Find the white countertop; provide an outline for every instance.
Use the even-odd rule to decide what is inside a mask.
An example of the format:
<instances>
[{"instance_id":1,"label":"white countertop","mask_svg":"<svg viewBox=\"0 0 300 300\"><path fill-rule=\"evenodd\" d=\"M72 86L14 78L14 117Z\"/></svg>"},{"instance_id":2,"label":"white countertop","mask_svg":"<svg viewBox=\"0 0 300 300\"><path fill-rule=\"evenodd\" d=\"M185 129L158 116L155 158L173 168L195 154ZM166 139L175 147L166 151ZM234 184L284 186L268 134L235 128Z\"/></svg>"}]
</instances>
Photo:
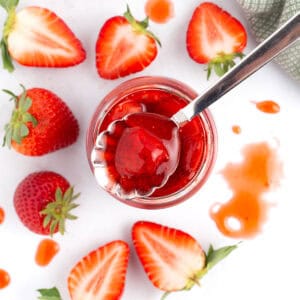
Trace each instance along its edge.
<instances>
[{"instance_id":1,"label":"white countertop","mask_svg":"<svg viewBox=\"0 0 300 300\"><path fill-rule=\"evenodd\" d=\"M200 92L215 81L215 76L207 83L203 66L197 64L188 57L185 46L185 31L193 10L201 1L188 0L184 1L175 0L175 17L168 23L161 25L151 23L151 30L159 36L162 46L155 61L142 72L114 81L103 80L98 77L94 64L94 49L98 32L104 21L114 15L123 14L128 2L135 17L144 18L144 1L130 0L96 1L48 0L38 1L27 0L20 3L19 7L33 4L50 8L65 20L82 41L88 56L83 64L69 69L37 69L18 66L12 75L0 69L0 89L8 89L17 92L21 83L28 87L43 87L51 90L61 97L70 107L79 121L81 130L78 141L70 147L39 158L26 157L5 148L0 149L0 206L6 211L6 219L0 226L0 267L8 271L11 277L11 284L0 292L0 300L37 299L36 289L57 286L65 300L69 299L66 282L69 270L81 257L99 246L116 239L123 239L131 245L131 227L134 222L142 219L157 222L186 231L195 237L206 251L211 242L216 248L240 241L225 237L219 232L209 214L210 205L231 194L219 172L225 164L240 157L242 147L254 141L273 140L279 141L279 153L285 170L279 189L267 196L275 205L270 211L262 233L252 239L243 241L239 248L213 270L203 279L201 288L195 287L188 293L173 293L167 299L243 300L264 299L300 299L298 279L300 265L299 246L300 210L298 173L300 146L298 140L300 124L300 84L292 80L272 62L211 107L219 135L219 153L213 172L204 187L189 200L175 207L159 210L143 210L126 206L110 197L98 187L89 169L85 154L85 134L92 114L99 101L118 84L128 79L144 75L158 75L172 77L184 82ZM81 206L74 211L79 218L73 222L68 222L66 236L55 235L54 239L59 242L61 250L48 267L41 268L35 264L34 257L37 245L44 237L32 233L20 223L13 206L13 194L18 183L28 174L39 170L51 170L64 175L81 195L78 201ZM162 292L153 287L146 277L136 256L132 250L123 299L155 300L160 298ZM270 115L259 112L250 101L258 101L272 99L281 105L280 114ZM12 105L5 94L0 93L0 129L9 120ZM235 1L214 1L237 17L247 26L243 13ZM246 54L256 45L248 27L249 39ZM242 127L242 133L236 136L231 130L231 126L236 124ZM5 13L0 9L0 24L4 23Z\"/></svg>"}]
</instances>

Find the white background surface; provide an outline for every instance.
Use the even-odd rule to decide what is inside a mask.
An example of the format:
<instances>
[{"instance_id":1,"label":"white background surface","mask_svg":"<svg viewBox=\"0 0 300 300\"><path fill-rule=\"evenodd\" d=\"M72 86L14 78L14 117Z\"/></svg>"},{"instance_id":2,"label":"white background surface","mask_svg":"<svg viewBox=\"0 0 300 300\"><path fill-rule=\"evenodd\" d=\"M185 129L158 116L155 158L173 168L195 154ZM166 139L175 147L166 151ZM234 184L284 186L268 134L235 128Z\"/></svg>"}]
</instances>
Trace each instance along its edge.
<instances>
[{"instance_id":1,"label":"white background surface","mask_svg":"<svg viewBox=\"0 0 300 300\"><path fill-rule=\"evenodd\" d=\"M6 212L6 220L0 227L0 267L8 271L11 277L11 284L0 292L0 300L32 300L37 298L36 289L57 286L65 300L69 299L66 282L69 271L79 259L93 249L115 239L123 239L131 245L131 225L136 221L143 219L157 222L184 230L194 236L206 250L211 242L216 247L236 243L237 240L226 238L218 231L208 213L210 206L215 202L226 200L230 194L225 182L218 173L226 163L239 159L240 148L254 141L279 139L280 143L279 151L284 165L284 177L278 190L267 197L277 205L270 212L262 233L253 239L244 241L237 250L207 275L203 280L201 288L195 287L188 293L172 293L168 299L203 299L207 300L228 299L234 300L271 299L300 299L299 282L300 257L299 236L299 155L300 101L299 96L300 84L292 80L272 62L211 107L219 135L219 154L213 172L205 186L192 198L184 203L172 208L150 211L128 207L105 194L97 185L89 169L85 154L85 134L92 114L99 101L112 89L127 79L143 75L163 75L181 80L200 92L215 81L215 76L207 83L202 67L188 57L185 46L185 33L189 19L194 9L201 1L188 0L184 1L175 0L175 18L163 25L151 24L151 28L159 37L163 45L155 61L142 72L119 80L109 81L98 78L94 64L94 47L98 32L104 21L114 15L122 14L128 2L135 17L143 18L145 0L82 1L66 0L47 0L21 1L19 8L33 4L50 8L65 20L81 40L87 52L87 60L79 66L67 69L37 69L18 66L12 75L0 69L0 89L9 89L16 92L20 91L19 82L28 87L43 87L51 90L64 99L79 120L81 131L78 141L70 147L39 158L29 158L4 148L0 149L0 205ZM28 174L39 170L52 170L65 176L82 194L78 201L80 206L76 211L79 219L67 225L67 233L62 237L55 235L55 240L59 242L61 250L49 266L42 268L35 265L34 258L37 245L43 237L28 231L20 222L13 208L13 193L18 183ZM132 249L123 300L150 300L159 299L162 293L153 287L146 277ZM240 7L233 1L215 1L243 22L250 34L246 54L254 47L255 43ZM281 112L275 116L259 112L251 101L272 99L281 105ZM10 116L12 104L7 101L7 97L3 92L0 96L0 128L3 128ZM233 134L230 127L235 124L241 125L242 131L240 135ZM0 25L5 21L4 10L0 10Z\"/></svg>"}]
</instances>

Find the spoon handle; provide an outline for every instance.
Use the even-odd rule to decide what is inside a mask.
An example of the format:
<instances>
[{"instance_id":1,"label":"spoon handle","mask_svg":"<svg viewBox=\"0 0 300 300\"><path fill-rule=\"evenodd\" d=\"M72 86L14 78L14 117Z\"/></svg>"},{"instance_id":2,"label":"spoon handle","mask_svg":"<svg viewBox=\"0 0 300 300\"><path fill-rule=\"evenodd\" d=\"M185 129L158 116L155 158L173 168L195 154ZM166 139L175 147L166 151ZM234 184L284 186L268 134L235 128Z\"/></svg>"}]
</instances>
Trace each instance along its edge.
<instances>
[{"instance_id":1,"label":"spoon handle","mask_svg":"<svg viewBox=\"0 0 300 300\"><path fill-rule=\"evenodd\" d=\"M263 42L259 45L237 65L233 68L221 78L211 87L195 99L182 109L172 116L173 121L178 124L180 124L190 120L196 115L213 103L244 80L270 61L281 52L300 37L300 12L299 12L276 31Z\"/></svg>"}]
</instances>

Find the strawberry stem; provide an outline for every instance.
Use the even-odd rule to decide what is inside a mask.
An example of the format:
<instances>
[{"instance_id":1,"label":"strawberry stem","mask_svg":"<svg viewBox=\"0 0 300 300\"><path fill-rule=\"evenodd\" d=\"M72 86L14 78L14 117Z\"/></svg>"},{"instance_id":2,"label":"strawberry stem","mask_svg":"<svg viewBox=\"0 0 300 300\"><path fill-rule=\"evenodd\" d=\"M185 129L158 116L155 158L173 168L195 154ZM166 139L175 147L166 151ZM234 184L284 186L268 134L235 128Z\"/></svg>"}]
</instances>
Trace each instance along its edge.
<instances>
[{"instance_id":1,"label":"strawberry stem","mask_svg":"<svg viewBox=\"0 0 300 300\"><path fill-rule=\"evenodd\" d=\"M40 214L45 216L43 222L43 228L49 227L51 237L57 230L63 235L65 231L65 222L67 219L74 220L78 218L69 212L74 209L80 205L74 203L74 199L78 198L79 194L74 195L74 187L69 187L63 194L61 189L58 187L55 193L55 201L49 202L45 209L40 212Z\"/></svg>"},{"instance_id":2,"label":"strawberry stem","mask_svg":"<svg viewBox=\"0 0 300 300\"><path fill-rule=\"evenodd\" d=\"M8 12L13 9L18 5L19 1L20 0L0 0L0 6L1 6Z\"/></svg>"},{"instance_id":3,"label":"strawberry stem","mask_svg":"<svg viewBox=\"0 0 300 300\"><path fill-rule=\"evenodd\" d=\"M170 292L166 292L162 295L161 300L167 299L165 298L170 294L172 293Z\"/></svg>"},{"instance_id":4,"label":"strawberry stem","mask_svg":"<svg viewBox=\"0 0 300 300\"><path fill-rule=\"evenodd\" d=\"M244 55L243 53L237 52L238 53L227 54L223 53L219 53L216 57L209 62L206 70L207 72L207 79L208 81L213 71L220 77L224 75L230 69L236 64L234 60L237 58L243 59Z\"/></svg>"},{"instance_id":5,"label":"strawberry stem","mask_svg":"<svg viewBox=\"0 0 300 300\"><path fill-rule=\"evenodd\" d=\"M3 68L11 72L15 69L14 68L11 57L9 53L8 46L8 37L14 25L16 13L15 14L15 9L18 4L19 0L0 0L0 6L2 6L6 11L8 15L4 25L2 38L0 42L0 47L3 65Z\"/></svg>"},{"instance_id":6,"label":"strawberry stem","mask_svg":"<svg viewBox=\"0 0 300 300\"><path fill-rule=\"evenodd\" d=\"M38 298L40 300L62 300L61 296L57 288L55 287L48 289L39 289L37 290L40 294Z\"/></svg>"},{"instance_id":7,"label":"strawberry stem","mask_svg":"<svg viewBox=\"0 0 300 300\"><path fill-rule=\"evenodd\" d=\"M28 136L29 132L28 123L31 123L35 127L38 123L37 119L29 113L29 109L30 109L32 105L32 101L27 95L26 89L21 85L23 91L20 97L17 96L13 93L7 90L2 90L11 96L15 103L15 107L12 113L11 118L9 123L5 125L5 135L3 139L2 147L6 145L11 148L12 141L17 142L15 143L21 144L24 137Z\"/></svg>"},{"instance_id":8,"label":"strawberry stem","mask_svg":"<svg viewBox=\"0 0 300 300\"><path fill-rule=\"evenodd\" d=\"M212 245L210 245L209 249L206 254L206 263L205 267L196 274L197 281L199 282L200 279L208 273L208 271L225 258L234 250L239 246L237 245L231 245L222 247L218 249L214 249Z\"/></svg>"},{"instance_id":9,"label":"strawberry stem","mask_svg":"<svg viewBox=\"0 0 300 300\"><path fill-rule=\"evenodd\" d=\"M160 41L151 31L147 30L147 29L149 25L149 19L147 16L144 20L140 21L137 21L133 16L128 5L127 4L127 9L125 13L124 12L124 16L126 19L131 25L136 32L146 35L152 38L157 42L159 46L161 46L161 42Z\"/></svg>"},{"instance_id":10,"label":"strawberry stem","mask_svg":"<svg viewBox=\"0 0 300 300\"><path fill-rule=\"evenodd\" d=\"M9 72L13 72L14 68L11 57L10 56L8 51L7 42L3 37L2 40L0 42L1 55L2 55L3 68L9 71Z\"/></svg>"}]
</instances>

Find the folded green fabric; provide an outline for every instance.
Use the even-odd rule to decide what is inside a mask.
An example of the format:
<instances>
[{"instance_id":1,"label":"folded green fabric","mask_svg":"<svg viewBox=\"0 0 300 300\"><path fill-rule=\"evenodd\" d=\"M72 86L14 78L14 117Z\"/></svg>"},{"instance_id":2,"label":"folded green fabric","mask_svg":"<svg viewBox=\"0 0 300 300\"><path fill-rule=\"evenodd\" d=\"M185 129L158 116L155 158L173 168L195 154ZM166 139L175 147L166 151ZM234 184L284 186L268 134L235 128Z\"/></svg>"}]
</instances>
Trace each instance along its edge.
<instances>
[{"instance_id":1,"label":"folded green fabric","mask_svg":"<svg viewBox=\"0 0 300 300\"><path fill-rule=\"evenodd\" d=\"M237 0L241 5L245 12L248 20L255 36L258 42L262 41L266 38L280 26L299 11L300 11L300 0ZM275 59L277 63L295 79L300 81L300 41L298 41L283 52Z\"/></svg>"}]
</instances>

